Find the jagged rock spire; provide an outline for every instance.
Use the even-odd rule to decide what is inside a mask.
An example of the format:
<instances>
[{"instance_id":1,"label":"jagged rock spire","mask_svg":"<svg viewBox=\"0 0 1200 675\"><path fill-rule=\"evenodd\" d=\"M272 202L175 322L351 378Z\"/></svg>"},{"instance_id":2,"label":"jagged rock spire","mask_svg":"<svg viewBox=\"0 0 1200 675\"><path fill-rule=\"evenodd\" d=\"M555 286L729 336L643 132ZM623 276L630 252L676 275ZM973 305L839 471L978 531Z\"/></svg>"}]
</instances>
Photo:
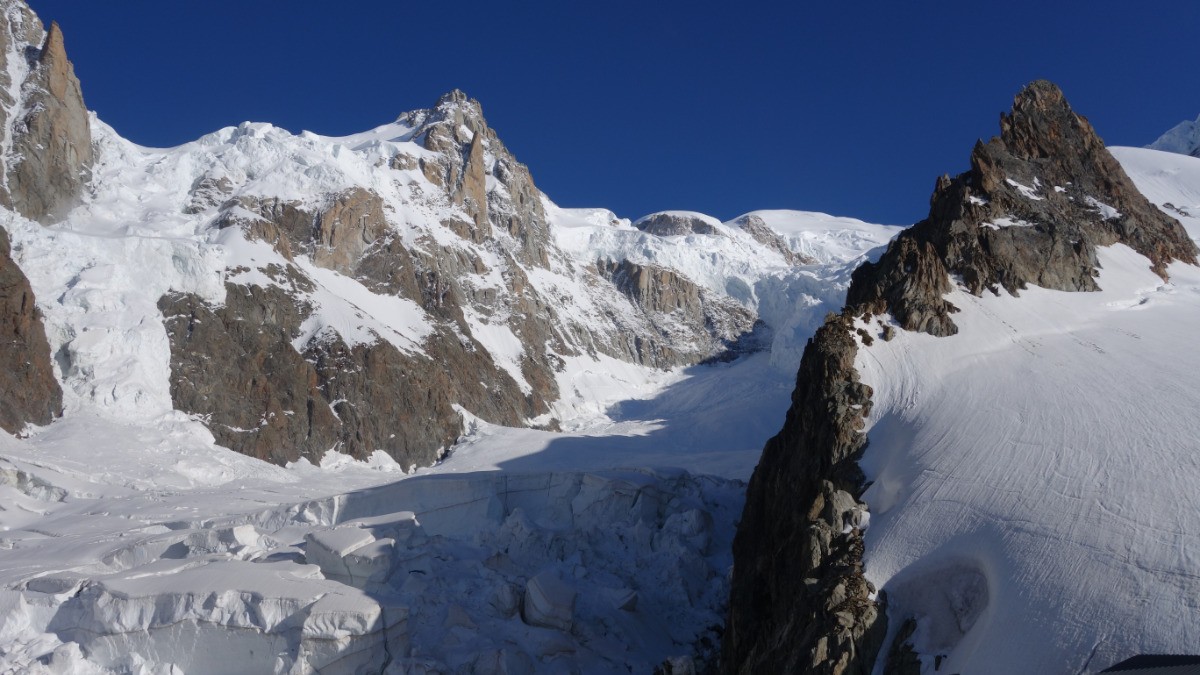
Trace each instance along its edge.
<instances>
[{"instance_id":1,"label":"jagged rock spire","mask_svg":"<svg viewBox=\"0 0 1200 675\"><path fill-rule=\"evenodd\" d=\"M941 297L948 291L947 274L957 274L971 293L1003 288L1014 294L1029 285L1072 291L1098 290L1095 247L1123 243L1149 258L1152 270L1164 277L1171 261L1196 262L1197 249L1181 226L1142 196L1084 117L1074 113L1057 85L1041 80L1026 86L1015 98L1011 113L1000 115L1001 136L975 144L970 170L952 179L944 176L937 181L928 217L898 237L878 263L865 265L856 272L847 303L874 314L890 311L903 327L943 336L957 332L949 315L957 310ZM928 272L920 277L909 273L916 268Z\"/></svg>"},{"instance_id":2,"label":"jagged rock spire","mask_svg":"<svg viewBox=\"0 0 1200 675\"><path fill-rule=\"evenodd\" d=\"M53 21L25 82L20 88L19 116L12 124L13 154L17 159L8 169L7 183L12 204L23 216L48 223L59 217L77 203L88 180L93 159L88 114L72 64L67 58L62 30ZM4 58L19 58L19 51L9 51Z\"/></svg>"}]
</instances>

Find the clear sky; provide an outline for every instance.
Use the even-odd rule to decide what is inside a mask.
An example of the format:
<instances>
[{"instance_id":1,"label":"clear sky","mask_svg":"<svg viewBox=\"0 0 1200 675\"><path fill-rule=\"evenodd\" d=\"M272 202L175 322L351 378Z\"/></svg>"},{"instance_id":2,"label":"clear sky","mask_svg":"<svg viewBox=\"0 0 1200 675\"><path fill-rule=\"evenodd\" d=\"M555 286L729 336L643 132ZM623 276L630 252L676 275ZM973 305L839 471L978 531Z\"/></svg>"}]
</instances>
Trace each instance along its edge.
<instances>
[{"instance_id":1,"label":"clear sky","mask_svg":"<svg viewBox=\"0 0 1200 675\"><path fill-rule=\"evenodd\" d=\"M605 206L628 218L663 209L691 209L727 219L761 207L815 210L891 224L908 224L924 216L936 175L964 171L973 142L998 133L997 119L1023 84L1040 77L1054 80L1110 145L1145 145L1178 122L1200 116L1200 3L1183 0L948 2L761 1L717 3L642 0L511 2L368 0L208 0L197 2L158 0L28 0L44 21L59 21L88 106L126 137L143 145L170 146L245 120L332 135L361 131L389 121L406 110L431 106L441 93L457 87L481 101L488 120L549 196L563 206Z\"/></svg>"}]
</instances>

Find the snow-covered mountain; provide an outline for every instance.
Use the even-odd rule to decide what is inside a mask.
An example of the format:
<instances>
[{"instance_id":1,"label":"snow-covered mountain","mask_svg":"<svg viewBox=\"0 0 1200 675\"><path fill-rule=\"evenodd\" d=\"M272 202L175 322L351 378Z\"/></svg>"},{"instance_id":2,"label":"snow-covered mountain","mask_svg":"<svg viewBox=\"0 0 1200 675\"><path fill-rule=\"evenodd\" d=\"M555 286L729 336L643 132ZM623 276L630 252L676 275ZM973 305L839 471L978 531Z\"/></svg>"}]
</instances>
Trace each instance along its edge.
<instances>
[{"instance_id":1,"label":"snow-covered mountain","mask_svg":"<svg viewBox=\"0 0 1200 675\"><path fill-rule=\"evenodd\" d=\"M169 150L136 147L94 117L84 132L92 138L77 174L91 177L60 218L64 205L7 215L14 254L39 303L69 414L86 408L139 423L186 416L204 425L222 446L278 463L319 459L330 449L361 459L381 451L406 467L435 462L465 429L459 409L494 424L556 428L572 417L572 373L616 361L664 369L776 345L779 365L797 357L796 338L817 320L813 308L838 294L812 270L852 261L890 237L890 229L796 212L770 217L790 232L742 226L759 216L678 232L644 229L602 211L576 212L553 205L487 124L479 104L455 90L430 107L361 134L332 138L247 123ZM9 63L25 63L25 50L62 53L61 32L41 49L40 33L10 20ZM14 82L8 95L23 102L35 88ZM25 18L17 2L9 10Z\"/></svg>"},{"instance_id":2,"label":"snow-covered mountain","mask_svg":"<svg viewBox=\"0 0 1200 675\"><path fill-rule=\"evenodd\" d=\"M563 209L543 194L485 121L479 104L458 91L373 130L337 139L247 123L168 150L135 146L87 111L58 27L45 28L22 1L1 0L4 196L0 203L0 324L12 338L0 356L0 672L643 672L670 657L714 649L727 589L730 544L746 478L766 437L778 427L803 345L828 310L841 305L853 269L899 229L806 212L757 211L726 222L690 212L663 212L632 221L602 209Z\"/></svg>"},{"instance_id":3,"label":"snow-covered mountain","mask_svg":"<svg viewBox=\"0 0 1200 675\"><path fill-rule=\"evenodd\" d=\"M1194 336L1200 328L1200 269L1196 265L1200 159L1150 150L1116 149L1114 159L1054 86L1040 81L1020 92L996 139L976 145L968 173L939 180L928 218L898 236L879 259L856 270L845 310L827 321L805 353L787 424L767 447L750 485L735 545L734 584L722 658L727 672L978 673L1092 673L1139 653L1189 653L1200 643L1200 585L1195 574L1200 538L1189 517L1196 512L1198 367Z\"/></svg>"},{"instance_id":4,"label":"snow-covered mountain","mask_svg":"<svg viewBox=\"0 0 1200 675\"><path fill-rule=\"evenodd\" d=\"M727 672L1093 672L1140 651L1185 651L1198 643L1193 492L1199 394L1191 379L1200 277L1193 263L1200 230L1200 159L1150 150L1106 148L1051 84L1037 83L1021 94L998 139L975 148L969 173L939 181L929 218L896 238L900 229L802 211L755 211L726 222L687 210L634 218L555 205L487 123L480 104L458 91L364 133L334 138L246 122L172 149L136 147L87 111L58 27L45 28L22 0L0 0L0 332L0 655L0 673L316 672L457 673L687 672L693 655L711 661L723 640Z\"/></svg>"},{"instance_id":5,"label":"snow-covered mountain","mask_svg":"<svg viewBox=\"0 0 1200 675\"><path fill-rule=\"evenodd\" d=\"M1165 133L1147 147L1151 149L1194 156L1200 156L1200 118L1194 121L1183 121Z\"/></svg>"}]
</instances>

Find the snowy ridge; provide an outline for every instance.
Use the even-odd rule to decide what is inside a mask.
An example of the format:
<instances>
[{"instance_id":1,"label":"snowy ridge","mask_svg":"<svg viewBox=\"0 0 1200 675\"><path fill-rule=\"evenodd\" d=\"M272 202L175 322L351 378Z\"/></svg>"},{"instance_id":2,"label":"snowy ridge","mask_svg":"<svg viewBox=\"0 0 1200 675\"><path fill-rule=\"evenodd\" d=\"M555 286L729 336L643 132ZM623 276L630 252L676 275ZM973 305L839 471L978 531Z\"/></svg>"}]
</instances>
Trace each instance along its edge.
<instances>
[{"instance_id":1,"label":"snowy ridge","mask_svg":"<svg viewBox=\"0 0 1200 675\"><path fill-rule=\"evenodd\" d=\"M1193 453L1200 430L1193 411L1199 402L1192 377L1199 366L1191 343L1200 323L1200 271L1191 265L1172 264L1169 283L1147 270L1147 260L1122 244L1100 250L1100 293L1065 293L1030 287L1019 298L951 292L960 334L946 338L899 330L894 339L862 346L855 366L875 392L867 431L871 442L861 463L872 485L864 496L872 515L866 535L865 574L879 588L887 588L892 636L906 618L917 622L910 641L931 673L936 655L942 671L982 673L1043 672L1095 672L1137 653L1189 653L1200 640L1195 623L1200 588L1193 573L1200 549L1188 516L1200 506L1191 485L1199 470ZM1195 205L1200 160L1147 150L1118 148L1114 152L1138 187L1155 203ZM1200 234L1195 219L1182 218L1193 240Z\"/></svg>"},{"instance_id":2,"label":"snowy ridge","mask_svg":"<svg viewBox=\"0 0 1200 675\"><path fill-rule=\"evenodd\" d=\"M726 223L704 214L680 211L661 212L702 220L713 225L717 233L662 237L641 231L631 223L601 209L562 209L547 203L547 215L556 226L557 243L581 263L589 259L625 260L675 270L714 294L729 297L751 309L772 329L770 347L771 363L789 375L795 371L805 343L827 312L842 303L851 273L874 250L886 244L902 228L809 212L781 210L751 212ZM739 223L749 216L758 216L788 243L791 250L816 261L809 265L793 265L746 233Z\"/></svg>"},{"instance_id":3,"label":"snowy ridge","mask_svg":"<svg viewBox=\"0 0 1200 675\"><path fill-rule=\"evenodd\" d=\"M1200 152L1200 118L1194 121L1185 120L1166 132L1147 147L1149 149L1194 156Z\"/></svg>"}]
</instances>

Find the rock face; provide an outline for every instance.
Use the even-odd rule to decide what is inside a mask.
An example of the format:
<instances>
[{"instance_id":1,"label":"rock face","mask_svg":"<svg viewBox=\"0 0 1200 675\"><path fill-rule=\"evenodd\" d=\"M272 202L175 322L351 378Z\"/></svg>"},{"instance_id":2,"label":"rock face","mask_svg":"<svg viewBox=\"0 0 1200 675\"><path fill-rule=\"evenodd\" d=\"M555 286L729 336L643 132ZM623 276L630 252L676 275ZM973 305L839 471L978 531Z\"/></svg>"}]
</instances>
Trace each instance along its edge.
<instances>
[{"instance_id":1,"label":"rock face","mask_svg":"<svg viewBox=\"0 0 1200 675\"><path fill-rule=\"evenodd\" d=\"M78 202L82 191L89 178L93 157L88 115L73 67L66 55L62 32L56 23L52 23L39 53L30 59L29 74L21 88L21 99L12 123L13 164L7 168L11 203L17 211L31 219L47 222L57 219ZM9 58L20 57L10 53Z\"/></svg>"},{"instance_id":2,"label":"rock face","mask_svg":"<svg viewBox=\"0 0 1200 675\"><path fill-rule=\"evenodd\" d=\"M873 590L862 574L862 531L857 527L865 507L856 501L865 488L857 460L866 443L859 431L870 406L870 388L860 383L853 363L857 350L849 315L832 315L806 347L783 431L769 440L748 487L747 501L734 543L735 569L722 656L723 670L730 673L795 672L869 674L886 628L882 610L868 597Z\"/></svg>"},{"instance_id":3,"label":"rock face","mask_svg":"<svg viewBox=\"0 0 1200 675\"><path fill-rule=\"evenodd\" d=\"M735 222L742 230L751 235L754 239L768 248L777 252L792 265L799 265L814 264L814 260L796 252L791 249L781 235L770 229L761 217L753 214L748 214L739 218Z\"/></svg>"},{"instance_id":4,"label":"rock face","mask_svg":"<svg viewBox=\"0 0 1200 675\"><path fill-rule=\"evenodd\" d=\"M4 164L0 203L34 220L49 221L78 201L93 158L87 114L73 69L66 56L61 30L53 23L48 33L23 1L0 4L0 128L13 149ZM62 392L51 367L50 349L29 281L11 257L8 233L0 228L0 339L4 344L0 359L0 428L16 434L28 423L47 424L62 411Z\"/></svg>"},{"instance_id":5,"label":"rock face","mask_svg":"<svg viewBox=\"0 0 1200 675\"><path fill-rule=\"evenodd\" d=\"M1160 276L1173 259L1195 263L1197 250L1178 223L1153 207L1134 187L1084 119L1073 112L1056 86L1039 80L1018 93L1011 114L1001 116L1001 136L975 146L969 171L955 178L939 178L933 195L929 217L899 235L878 262L864 265L855 271L843 313L831 316L806 347L784 429L769 441L748 488L747 502L734 545L735 571L722 657L723 672L871 673L885 633L885 588L877 605L862 571L863 476L856 462L867 440L858 432L871 404L871 390L860 383L854 364L860 337L854 320L889 313L904 328L946 337L958 331L951 317L956 310L945 298L953 273L972 294L1003 289L1015 294L1030 284L1068 291L1096 290L1096 246L1124 243L1146 256ZM903 644L896 644L884 672L903 672L912 665Z\"/></svg>"},{"instance_id":6,"label":"rock face","mask_svg":"<svg viewBox=\"0 0 1200 675\"><path fill-rule=\"evenodd\" d=\"M0 402L0 428L11 433L19 433L27 423L46 424L62 413L62 394L51 365L50 350L43 325L28 280L10 256L10 247L7 232L0 227Z\"/></svg>"},{"instance_id":7,"label":"rock face","mask_svg":"<svg viewBox=\"0 0 1200 675\"><path fill-rule=\"evenodd\" d=\"M644 311L655 329L650 332L629 333L629 349L638 354L638 360L644 363L666 366L676 363L696 362L710 357L717 351L714 347L720 345L731 347L742 337L754 330L756 318L751 311L725 298L714 297L680 274L670 269L624 261L601 261L596 265L599 272Z\"/></svg>"},{"instance_id":8,"label":"rock face","mask_svg":"<svg viewBox=\"0 0 1200 675\"><path fill-rule=\"evenodd\" d=\"M172 294L160 300L172 347L171 397L178 409L204 416L219 443L249 455L282 464L303 457L316 461L331 448L361 459L382 450L406 466L431 464L456 438L462 421L452 406L458 402L489 421L516 426L544 411L546 399L555 393L553 380L529 378L541 386L527 393L489 358L488 351L472 339L458 300L435 273L397 241L383 239L388 227L378 195L360 189L332 196L322 210L311 214L296 204L240 198L221 217L224 227L241 227L246 234L271 243L287 260L308 255L316 264L352 276L384 292L416 300L441 321L424 343L425 353L405 353L386 340L351 345L334 332L323 332L297 346L303 325L315 309L304 298L315 289L314 282L295 264L268 269L276 285L228 283L224 306L212 308L196 295Z\"/></svg>"},{"instance_id":9,"label":"rock face","mask_svg":"<svg viewBox=\"0 0 1200 675\"><path fill-rule=\"evenodd\" d=\"M1165 276L1165 265L1174 260L1196 262L1196 249L1180 224L1153 206L1137 190L1084 118L1074 113L1056 86L1043 80L1030 85L1017 96L1011 114L1001 116L1001 136L973 148L970 170L954 178L939 177L931 201L930 216L896 238L887 256L856 271L847 305L864 305L870 313L890 312L904 328L944 336L957 332L949 316L956 310L940 296L949 290L947 274L959 275L971 293L1004 289L1015 295L1029 284L1066 291L1097 290L1095 247L1124 243L1148 258L1155 272Z\"/></svg>"},{"instance_id":10,"label":"rock face","mask_svg":"<svg viewBox=\"0 0 1200 675\"><path fill-rule=\"evenodd\" d=\"M274 286L229 283L225 305L211 308L196 295L170 295L160 301L172 343L172 398L178 409L204 416L219 443L253 456L281 463L304 457L315 460L332 448L361 459L380 449L406 465L433 463L456 438L462 425L454 403L491 422L519 427L545 411L557 395L552 350L571 354L553 308L529 289L522 267L549 265L550 247L539 195L526 170L508 154L484 120L478 104L457 90L441 98L434 109L405 116L433 153L418 160L397 154L391 166L416 168L441 189L452 213L441 224L470 244L488 244L505 262L506 293L476 287L470 279L490 270L472 247L402 241L390 221L390 210L379 195L360 186L326 196L319 204L246 196L227 198L218 209L218 228L239 227L247 238L268 242L288 263L269 272L279 283ZM314 308L304 298L316 285L293 261L302 257L357 281L375 292L414 300L436 324L418 353L406 353L386 341L351 345L332 331L296 343ZM519 384L474 337L465 312L484 314L524 339L527 353L519 368L525 382ZM202 212L235 187L211 176L193 186L192 207ZM509 245L496 245L493 223L509 237ZM497 179L500 190L485 191L489 177Z\"/></svg>"},{"instance_id":11,"label":"rock face","mask_svg":"<svg viewBox=\"0 0 1200 675\"><path fill-rule=\"evenodd\" d=\"M652 214L638 220L632 225L645 232L658 236L677 236L693 234L720 234L717 224L710 219L697 214L693 214L686 212L668 212Z\"/></svg>"}]
</instances>

